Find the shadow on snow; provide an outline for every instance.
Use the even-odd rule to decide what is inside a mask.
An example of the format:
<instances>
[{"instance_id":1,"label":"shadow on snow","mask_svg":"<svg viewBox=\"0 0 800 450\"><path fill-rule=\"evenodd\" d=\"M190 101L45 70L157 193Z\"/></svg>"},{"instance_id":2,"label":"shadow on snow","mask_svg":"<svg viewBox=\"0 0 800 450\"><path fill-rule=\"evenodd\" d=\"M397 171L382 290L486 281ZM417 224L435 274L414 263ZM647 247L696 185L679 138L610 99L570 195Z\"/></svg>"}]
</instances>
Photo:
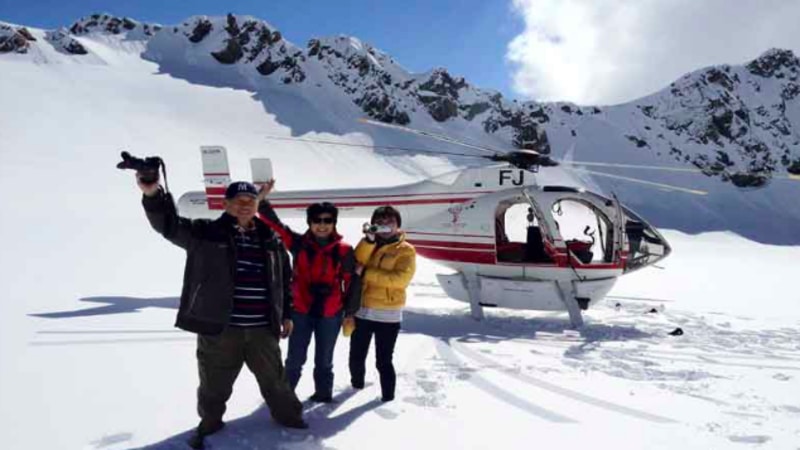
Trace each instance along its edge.
<instances>
[{"instance_id":1,"label":"shadow on snow","mask_svg":"<svg viewBox=\"0 0 800 450\"><path fill-rule=\"evenodd\" d=\"M216 434L206 437L207 447L217 450L273 449L302 444L302 448L311 450L329 448L322 444L324 440L332 437L349 427L357 418L381 405L380 400L376 399L345 411L337 415L333 415L342 405L358 391L349 390L334 396L334 402L330 404L304 404L304 416L310 427L306 430L288 430L278 425L271 419L268 408L264 404L248 416L227 422L225 428ZM188 449L186 442L193 432L192 428L164 440L141 448L143 450Z\"/></svg>"}]
</instances>

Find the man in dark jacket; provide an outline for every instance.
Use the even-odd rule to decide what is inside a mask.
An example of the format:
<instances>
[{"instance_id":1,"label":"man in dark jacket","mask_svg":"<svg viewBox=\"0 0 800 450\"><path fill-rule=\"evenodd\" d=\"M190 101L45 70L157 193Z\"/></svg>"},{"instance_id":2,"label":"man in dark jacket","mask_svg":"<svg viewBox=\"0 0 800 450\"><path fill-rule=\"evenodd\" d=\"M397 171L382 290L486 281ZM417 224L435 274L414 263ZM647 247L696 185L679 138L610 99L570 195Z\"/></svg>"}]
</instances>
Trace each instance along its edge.
<instances>
[{"instance_id":1,"label":"man in dark jacket","mask_svg":"<svg viewBox=\"0 0 800 450\"><path fill-rule=\"evenodd\" d=\"M290 316L292 300L290 290L291 270L286 250L274 233L260 221L255 220L257 190L251 183L235 182L228 187L225 196L225 212L216 220L190 220L178 216L171 194L165 192L157 183L145 184L137 178L144 194L142 202L148 219L153 228L174 244L186 250L187 257L176 327L198 334L197 353L200 383L198 390L198 411L201 421L193 438L195 445L202 446L203 437L224 427L222 418L235 381L244 363L255 376L272 416L279 424L294 428L308 428L302 417L302 406L287 381L280 354L279 337L288 337L293 326Z\"/></svg>"}]
</instances>

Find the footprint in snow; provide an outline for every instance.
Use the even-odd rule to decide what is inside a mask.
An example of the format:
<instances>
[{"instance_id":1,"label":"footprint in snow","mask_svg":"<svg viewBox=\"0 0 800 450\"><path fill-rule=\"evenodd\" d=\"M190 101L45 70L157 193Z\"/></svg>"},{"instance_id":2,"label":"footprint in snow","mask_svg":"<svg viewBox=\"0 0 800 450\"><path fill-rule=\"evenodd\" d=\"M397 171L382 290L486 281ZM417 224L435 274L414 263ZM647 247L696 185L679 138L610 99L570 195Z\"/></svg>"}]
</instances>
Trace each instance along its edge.
<instances>
[{"instance_id":1,"label":"footprint in snow","mask_svg":"<svg viewBox=\"0 0 800 450\"><path fill-rule=\"evenodd\" d=\"M733 435L728 437L728 439L733 442L741 443L756 444L763 444L771 440L771 437L762 435L740 436Z\"/></svg>"},{"instance_id":2,"label":"footprint in snow","mask_svg":"<svg viewBox=\"0 0 800 450\"><path fill-rule=\"evenodd\" d=\"M392 420L396 419L399 415L399 414L387 408L379 408L375 410L376 415L377 414L384 419L388 420Z\"/></svg>"}]
</instances>

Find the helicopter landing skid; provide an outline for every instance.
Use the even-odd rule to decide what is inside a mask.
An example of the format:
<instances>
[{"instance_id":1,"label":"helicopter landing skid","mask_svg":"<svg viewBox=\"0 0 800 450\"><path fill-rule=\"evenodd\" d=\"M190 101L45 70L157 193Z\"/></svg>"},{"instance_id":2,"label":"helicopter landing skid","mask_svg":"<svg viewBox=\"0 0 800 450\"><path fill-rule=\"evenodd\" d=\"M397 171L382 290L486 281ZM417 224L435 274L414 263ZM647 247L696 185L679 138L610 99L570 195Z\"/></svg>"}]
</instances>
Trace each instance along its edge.
<instances>
[{"instance_id":1,"label":"helicopter landing skid","mask_svg":"<svg viewBox=\"0 0 800 450\"><path fill-rule=\"evenodd\" d=\"M584 324L581 312L581 308L577 299L573 283L570 281L560 281L556 282L558 289L557 289L563 303L568 313L572 327L576 329L582 328Z\"/></svg>"},{"instance_id":2,"label":"helicopter landing skid","mask_svg":"<svg viewBox=\"0 0 800 450\"><path fill-rule=\"evenodd\" d=\"M480 281L478 276L475 272L469 274L462 272L463 281L466 288L469 299L471 315L475 320L483 320L484 316L483 310L483 306L481 302L480 291Z\"/></svg>"},{"instance_id":3,"label":"helicopter landing skid","mask_svg":"<svg viewBox=\"0 0 800 450\"><path fill-rule=\"evenodd\" d=\"M453 274L438 274L437 279L447 295L452 298L470 304L471 316L477 320L484 319L483 307L499 307L515 309L528 309L552 311L566 311L569 316L571 327L577 329L583 328L584 322L582 313L591 303L604 297L614 284L614 279L592 280L582 281L576 284L573 280L516 280L485 276L472 272L463 271Z\"/></svg>"}]
</instances>

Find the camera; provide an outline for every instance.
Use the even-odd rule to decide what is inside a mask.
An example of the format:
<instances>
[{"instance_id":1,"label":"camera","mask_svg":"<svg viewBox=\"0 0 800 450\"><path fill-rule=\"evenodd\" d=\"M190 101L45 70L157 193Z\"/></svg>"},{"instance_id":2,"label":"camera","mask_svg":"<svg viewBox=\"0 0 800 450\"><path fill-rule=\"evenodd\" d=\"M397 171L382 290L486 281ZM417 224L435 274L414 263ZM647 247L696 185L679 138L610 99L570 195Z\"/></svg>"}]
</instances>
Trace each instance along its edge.
<instances>
[{"instance_id":1,"label":"camera","mask_svg":"<svg viewBox=\"0 0 800 450\"><path fill-rule=\"evenodd\" d=\"M309 288L312 298L317 299L324 299L328 298L331 294L333 290L332 286L327 283L311 283Z\"/></svg>"},{"instance_id":2,"label":"camera","mask_svg":"<svg viewBox=\"0 0 800 450\"><path fill-rule=\"evenodd\" d=\"M129 169L137 172L140 182L147 185L155 183L159 181L159 169L163 168L164 164L162 159L157 156L153 156L144 158L140 158L133 156L126 151L121 152L122 161L118 163L116 167L123 170Z\"/></svg>"},{"instance_id":3,"label":"camera","mask_svg":"<svg viewBox=\"0 0 800 450\"><path fill-rule=\"evenodd\" d=\"M363 233L368 234L384 233L388 233L392 231L392 229L390 226L365 223L362 228Z\"/></svg>"},{"instance_id":4,"label":"camera","mask_svg":"<svg viewBox=\"0 0 800 450\"><path fill-rule=\"evenodd\" d=\"M333 288L331 284L323 283L311 283L309 287L309 291L312 301L308 313L311 317L322 317L324 314L324 308L326 300L330 297L333 292Z\"/></svg>"}]
</instances>

